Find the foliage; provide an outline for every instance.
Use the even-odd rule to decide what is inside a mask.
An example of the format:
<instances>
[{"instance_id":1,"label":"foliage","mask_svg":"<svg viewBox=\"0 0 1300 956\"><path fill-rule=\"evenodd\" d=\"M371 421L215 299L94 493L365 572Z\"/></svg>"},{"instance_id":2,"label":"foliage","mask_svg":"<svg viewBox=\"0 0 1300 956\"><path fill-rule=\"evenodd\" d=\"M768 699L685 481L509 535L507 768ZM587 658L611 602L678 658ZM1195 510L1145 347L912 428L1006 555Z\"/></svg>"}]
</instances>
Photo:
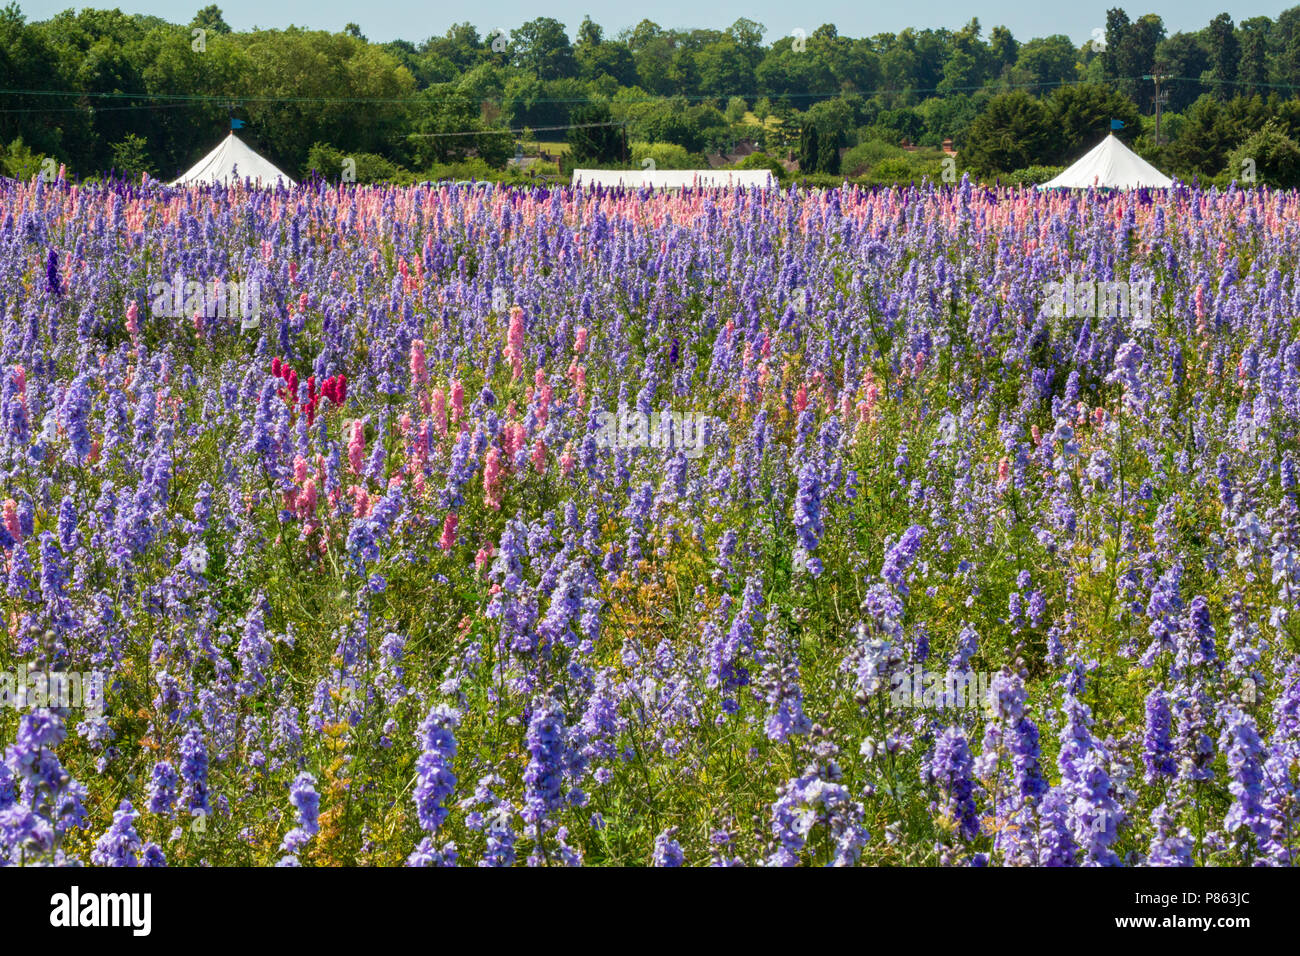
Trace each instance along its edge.
<instances>
[{"instance_id":1,"label":"foliage","mask_svg":"<svg viewBox=\"0 0 1300 956\"><path fill-rule=\"evenodd\" d=\"M6 147L0 142L0 173L25 182L30 180L42 171L46 157L42 154L33 151L23 142L22 137L18 137Z\"/></svg>"},{"instance_id":2,"label":"foliage","mask_svg":"<svg viewBox=\"0 0 1300 956\"><path fill-rule=\"evenodd\" d=\"M121 142L114 144L111 149L113 167L119 174L138 180L142 174L153 174L154 170L150 161L146 139L134 134L128 134Z\"/></svg>"},{"instance_id":3,"label":"foliage","mask_svg":"<svg viewBox=\"0 0 1300 956\"><path fill-rule=\"evenodd\" d=\"M964 167L981 176L987 176L999 171L1023 168L1043 161L1056 154L1058 148L1053 136L1049 110L1039 101L1021 90L995 96L970 127L965 148L960 153L960 161Z\"/></svg>"},{"instance_id":4,"label":"foliage","mask_svg":"<svg viewBox=\"0 0 1300 956\"><path fill-rule=\"evenodd\" d=\"M688 153L683 147L669 143L656 143L632 142L630 146L632 168L646 168L646 159L652 160L654 169L676 170L700 168L706 163L701 155Z\"/></svg>"},{"instance_id":5,"label":"foliage","mask_svg":"<svg viewBox=\"0 0 1300 956\"><path fill-rule=\"evenodd\" d=\"M958 30L912 29L860 39L840 35L834 24L823 24L805 36L766 36L764 26L742 18L726 29L666 29L648 19L613 36L587 17L572 42L565 24L543 15L502 33L459 22L437 37L372 44L353 23L337 33L304 29L233 31L216 5L203 6L188 24L106 10L69 10L29 23L13 2L0 13L0 71L9 90L0 120L0 143L21 139L37 152L62 157L82 177L105 171L123 159L168 179L209 150L234 112L273 163L301 169L313 143L328 142L348 154L370 153L411 169L478 158L503 171L517 131L526 127L560 140L572 126L574 111L605 102L633 141L679 146L692 154L721 152L745 138L774 153L798 150L801 130L812 122L820 135L850 146L873 140L938 147L948 138L963 152L976 120L992 111L963 166L983 176L1030 162L1067 162L1101 134L1106 119L1124 118L1126 138L1148 133L1156 87L1142 76L1161 73L1168 112L1188 119L1162 129L1170 173L1210 175L1222 169L1229 151L1275 116L1294 140L1296 102L1280 95L1300 87L1300 8L1237 22L1222 13L1201 30L1168 35L1158 15L1132 17L1117 7L1107 13L1104 49L1077 47L1063 34L1019 40L1001 25L987 30L975 19ZM1008 122L1006 95L1028 95L1048 109L1048 149L1032 129ZM834 166L830 145L804 156L809 169ZM1237 103L1259 96L1262 107L1243 111ZM609 142L589 145L600 155L616 153ZM1197 103L1207 97L1222 109L1213 115ZM1020 121L1036 112L1018 108Z\"/></svg>"},{"instance_id":6,"label":"foliage","mask_svg":"<svg viewBox=\"0 0 1300 956\"><path fill-rule=\"evenodd\" d=\"M329 182L336 183L343 181L344 171L349 170L356 177L350 181L363 184L386 182L402 184L411 182L414 178L412 173L380 155L365 153L348 154L327 144L317 143L310 149L307 160L302 169L302 175L306 177L314 172ZM347 160L353 161L349 167Z\"/></svg>"},{"instance_id":7,"label":"foliage","mask_svg":"<svg viewBox=\"0 0 1300 956\"><path fill-rule=\"evenodd\" d=\"M603 103L595 103L573 110L570 117L574 125L569 131L567 140L570 150L568 158L575 164L605 164L626 159L628 147L625 128L615 122L609 106Z\"/></svg>"},{"instance_id":8,"label":"foliage","mask_svg":"<svg viewBox=\"0 0 1300 956\"><path fill-rule=\"evenodd\" d=\"M998 175L997 180L1002 184L1014 186L1033 186L1049 181L1065 170L1065 166L1049 166L1037 165L1007 173Z\"/></svg>"},{"instance_id":9,"label":"foliage","mask_svg":"<svg viewBox=\"0 0 1300 956\"><path fill-rule=\"evenodd\" d=\"M1060 87L1048 98L1049 121L1057 134L1054 146L1047 155L1056 162L1068 164L1113 132L1120 140L1128 142L1141 131L1141 120L1137 109L1130 100L1110 88L1097 84L1081 84L1076 86ZM1111 120L1123 121L1123 129L1112 131Z\"/></svg>"},{"instance_id":10,"label":"foliage","mask_svg":"<svg viewBox=\"0 0 1300 956\"><path fill-rule=\"evenodd\" d=\"M784 167L776 158L761 152L754 152L733 164L733 168L745 170L766 169L770 171L778 182L789 176Z\"/></svg>"},{"instance_id":11,"label":"foliage","mask_svg":"<svg viewBox=\"0 0 1300 956\"><path fill-rule=\"evenodd\" d=\"M817 172L821 154L819 139L820 134L817 124L809 122L801 126L799 141L798 161L800 172L805 173L812 173Z\"/></svg>"},{"instance_id":12,"label":"foliage","mask_svg":"<svg viewBox=\"0 0 1300 956\"><path fill-rule=\"evenodd\" d=\"M1270 119L1262 129L1252 135L1231 151L1228 157L1226 174L1239 182L1243 182L1243 170L1253 168L1256 183L1279 188L1300 188L1300 146L1281 129L1277 121Z\"/></svg>"}]
</instances>

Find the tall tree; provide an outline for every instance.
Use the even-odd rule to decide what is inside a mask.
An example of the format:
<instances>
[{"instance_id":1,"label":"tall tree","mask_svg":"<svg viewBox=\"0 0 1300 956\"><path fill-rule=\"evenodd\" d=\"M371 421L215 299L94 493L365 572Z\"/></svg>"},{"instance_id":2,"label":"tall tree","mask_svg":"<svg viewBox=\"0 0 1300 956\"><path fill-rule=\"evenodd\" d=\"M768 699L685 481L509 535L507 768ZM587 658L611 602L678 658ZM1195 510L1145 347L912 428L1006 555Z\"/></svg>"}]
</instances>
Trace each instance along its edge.
<instances>
[{"instance_id":1,"label":"tall tree","mask_svg":"<svg viewBox=\"0 0 1300 956\"><path fill-rule=\"evenodd\" d=\"M1131 79L1123 91L1138 103L1139 109L1147 114L1154 110L1154 84L1150 81L1141 80L1143 76L1151 75L1155 67L1156 54L1159 44L1165 37L1165 29L1161 17L1147 13L1133 24L1125 41L1122 45L1121 67Z\"/></svg>"},{"instance_id":2,"label":"tall tree","mask_svg":"<svg viewBox=\"0 0 1300 956\"><path fill-rule=\"evenodd\" d=\"M567 137L572 158L575 162L609 164L626 159L627 145L623 126L615 124L609 106L603 103L592 103L575 108L570 116L572 124Z\"/></svg>"},{"instance_id":3,"label":"tall tree","mask_svg":"<svg viewBox=\"0 0 1300 956\"><path fill-rule=\"evenodd\" d=\"M1111 8L1106 13L1105 44L1100 56L1104 76L1107 81L1113 83L1122 76L1120 58L1124 42L1127 38L1131 25L1127 13L1121 8Z\"/></svg>"},{"instance_id":4,"label":"tall tree","mask_svg":"<svg viewBox=\"0 0 1300 956\"><path fill-rule=\"evenodd\" d=\"M993 97L986 108L970 126L965 146L959 155L962 164L978 175L989 176L1021 169L1044 162L1051 157L1056 146L1056 139L1047 107L1024 91L1016 90Z\"/></svg>"},{"instance_id":5,"label":"tall tree","mask_svg":"<svg viewBox=\"0 0 1300 956\"><path fill-rule=\"evenodd\" d=\"M1020 45L1008 28L1004 26L995 26L991 33L988 41L989 59L989 72L991 76L998 76L1003 69L1012 65L1017 61Z\"/></svg>"},{"instance_id":6,"label":"tall tree","mask_svg":"<svg viewBox=\"0 0 1300 956\"><path fill-rule=\"evenodd\" d=\"M221 34L227 34L232 32L230 27L224 19L222 10L215 4L210 4L197 11L190 24L191 28L201 28L206 30L210 33Z\"/></svg>"},{"instance_id":7,"label":"tall tree","mask_svg":"<svg viewBox=\"0 0 1300 956\"><path fill-rule=\"evenodd\" d=\"M1212 20L1206 30L1210 64L1210 78L1214 95L1222 101L1227 101L1239 93L1236 87L1240 54L1240 46L1231 16L1226 13L1221 13Z\"/></svg>"},{"instance_id":8,"label":"tall tree","mask_svg":"<svg viewBox=\"0 0 1300 956\"><path fill-rule=\"evenodd\" d=\"M803 124L800 131L798 159L800 171L804 173L816 172L820 158L819 135L815 122L808 121Z\"/></svg>"},{"instance_id":9,"label":"tall tree","mask_svg":"<svg viewBox=\"0 0 1300 956\"><path fill-rule=\"evenodd\" d=\"M1161 71L1170 77L1170 81L1162 88L1169 94L1165 109L1179 113L1185 112L1207 89L1201 82L1201 76L1209 67L1209 51L1198 34L1186 33L1176 33L1158 45L1156 60Z\"/></svg>"},{"instance_id":10,"label":"tall tree","mask_svg":"<svg viewBox=\"0 0 1300 956\"><path fill-rule=\"evenodd\" d=\"M1058 163L1072 162L1111 132L1111 119L1119 119L1126 125L1117 135L1123 139L1130 139L1138 133L1139 113L1131 100L1104 84L1080 84L1057 88L1047 101L1052 125L1056 132L1055 140L1056 146L1052 161Z\"/></svg>"},{"instance_id":11,"label":"tall tree","mask_svg":"<svg viewBox=\"0 0 1300 956\"><path fill-rule=\"evenodd\" d=\"M839 175L841 171L841 157L840 150L843 144L842 134L837 130L820 133L818 139L818 148L817 171L832 175Z\"/></svg>"},{"instance_id":12,"label":"tall tree","mask_svg":"<svg viewBox=\"0 0 1300 956\"><path fill-rule=\"evenodd\" d=\"M16 2L0 10L0 74L6 87L25 90L54 90L71 88L74 78L66 75L57 50L43 29L27 24ZM70 133L68 147L88 140L90 131L89 111L59 114L48 111L49 97L5 93L6 110L0 111L0 145L19 138L38 152L65 157L65 134Z\"/></svg>"},{"instance_id":13,"label":"tall tree","mask_svg":"<svg viewBox=\"0 0 1300 956\"><path fill-rule=\"evenodd\" d=\"M1026 72L1029 78L1028 82L1035 85L1035 92L1042 92L1056 85L1074 80L1077 74L1078 53L1069 37L1059 34L1041 38L1033 39L1020 46L1016 66Z\"/></svg>"},{"instance_id":14,"label":"tall tree","mask_svg":"<svg viewBox=\"0 0 1300 956\"><path fill-rule=\"evenodd\" d=\"M1273 32L1274 41L1277 51L1273 81L1290 86L1282 92L1290 96L1300 95L1300 5L1284 11L1278 16Z\"/></svg>"},{"instance_id":15,"label":"tall tree","mask_svg":"<svg viewBox=\"0 0 1300 956\"><path fill-rule=\"evenodd\" d=\"M511 34L515 65L520 68L531 72L543 81L577 76L577 68L573 50L563 24L551 17L540 17L523 24Z\"/></svg>"},{"instance_id":16,"label":"tall tree","mask_svg":"<svg viewBox=\"0 0 1300 956\"><path fill-rule=\"evenodd\" d=\"M624 42L605 40L602 28L587 17L579 28L578 39L574 51L580 77L589 82L598 82L607 77L614 82L615 87L637 85L637 76L635 62L631 52Z\"/></svg>"},{"instance_id":17,"label":"tall tree","mask_svg":"<svg viewBox=\"0 0 1300 956\"><path fill-rule=\"evenodd\" d=\"M632 29L621 35L620 39L626 42L633 56L638 78L638 85L648 92L671 96L673 88L669 75L673 60L675 42L673 36L665 31L656 23L644 18Z\"/></svg>"},{"instance_id":18,"label":"tall tree","mask_svg":"<svg viewBox=\"0 0 1300 956\"><path fill-rule=\"evenodd\" d=\"M1241 92L1245 95L1267 95L1270 78L1269 59L1269 44L1272 22L1269 18L1260 16L1244 20L1240 25L1240 45L1239 78L1242 84Z\"/></svg>"}]
</instances>

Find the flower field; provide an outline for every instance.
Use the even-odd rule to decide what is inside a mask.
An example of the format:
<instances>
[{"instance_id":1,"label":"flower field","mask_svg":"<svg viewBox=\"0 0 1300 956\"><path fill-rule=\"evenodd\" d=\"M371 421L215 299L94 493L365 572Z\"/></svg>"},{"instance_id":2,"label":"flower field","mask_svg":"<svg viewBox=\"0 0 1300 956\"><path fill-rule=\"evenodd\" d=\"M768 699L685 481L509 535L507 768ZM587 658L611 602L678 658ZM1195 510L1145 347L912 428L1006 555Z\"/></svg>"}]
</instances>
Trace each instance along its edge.
<instances>
[{"instance_id":1,"label":"flower field","mask_svg":"<svg viewBox=\"0 0 1300 956\"><path fill-rule=\"evenodd\" d=\"M1077 195L956 188L643 194L471 187L303 187L281 192L0 181L0 695L0 859L10 864L165 865L1290 865L1300 851L1300 374L1300 195L1266 190Z\"/></svg>"}]
</instances>

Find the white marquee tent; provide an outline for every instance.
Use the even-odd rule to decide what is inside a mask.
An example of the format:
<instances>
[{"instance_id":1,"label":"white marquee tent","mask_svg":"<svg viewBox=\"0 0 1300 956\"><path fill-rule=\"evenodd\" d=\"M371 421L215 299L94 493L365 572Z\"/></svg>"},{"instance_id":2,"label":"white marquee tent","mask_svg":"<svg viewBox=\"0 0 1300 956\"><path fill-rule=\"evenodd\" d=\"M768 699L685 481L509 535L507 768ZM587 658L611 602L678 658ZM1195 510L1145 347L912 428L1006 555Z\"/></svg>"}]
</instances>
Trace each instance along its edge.
<instances>
[{"instance_id":1,"label":"white marquee tent","mask_svg":"<svg viewBox=\"0 0 1300 956\"><path fill-rule=\"evenodd\" d=\"M693 186L714 187L729 187L738 186L744 188L755 186L763 188L773 185L772 173L768 170L732 170L716 169L678 170L610 170L574 169L572 176L572 185L636 188L647 187L658 189L688 188Z\"/></svg>"},{"instance_id":2,"label":"white marquee tent","mask_svg":"<svg viewBox=\"0 0 1300 956\"><path fill-rule=\"evenodd\" d=\"M241 182L248 178L258 185L272 187L279 181L288 186L296 185L292 179L244 143L231 132L219 145L179 178L170 185Z\"/></svg>"},{"instance_id":3,"label":"white marquee tent","mask_svg":"<svg viewBox=\"0 0 1300 956\"><path fill-rule=\"evenodd\" d=\"M1112 133L1072 165L1050 181L1040 184L1037 189L1064 188L1076 188L1085 189L1091 187L1120 189L1147 188L1169 188L1173 181L1129 149Z\"/></svg>"}]
</instances>

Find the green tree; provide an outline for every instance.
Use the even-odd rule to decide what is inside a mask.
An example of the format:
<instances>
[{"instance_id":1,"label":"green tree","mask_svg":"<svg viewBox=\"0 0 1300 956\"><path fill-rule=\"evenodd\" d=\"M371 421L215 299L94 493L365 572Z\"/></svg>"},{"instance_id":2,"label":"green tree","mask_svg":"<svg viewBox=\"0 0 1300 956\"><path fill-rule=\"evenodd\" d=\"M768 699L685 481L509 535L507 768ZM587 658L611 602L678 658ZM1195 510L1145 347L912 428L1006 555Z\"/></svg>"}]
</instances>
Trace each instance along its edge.
<instances>
[{"instance_id":1,"label":"green tree","mask_svg":"<svg viewBox=\"0 0 1300 956\"><path fill-rule=\"evenodd\" d=\"M1259 97L1239 97L1225 103L1219 101L1211 94L1203 94L1186 113L1182 129L1169 148L1177 171L1189 178L1193 175L1215 176L1225 168L1229 152L1250 135L1251 131L1261 128L1271 117L1267 103Z\"/></svg>"},{"instance_id":2,"label":"green tree","mask_svg":"<svg viewBox=\"0 0 1300 956\"><path fill-rule=\"evenodd\" d=\"M43 154L34 152L24 144L22 138L18 137L6 148L0 143L0 173L27 183L41 171L46 158Z\"/></svg>"},{"instance_id":3,"label":"green tree","mask_svg":"<svg viewBox=\"0 0 1300 956\"><path fill-rule=\"evenodd\" d=\"M624 126L615 124L609 105L602 103L594 103L578 107L571 112L571 121L574 125L568 132L567 140L569 144L571 157L575 163L610 164L624 160L628 154Z\"/></svg>"},{"instance_id":4,"label":"green tree","mask_svg":"<svg viewBox=\"0 0 1300 956\"><path fill-rule=\"evenodd\" d=\"M463 22L451 26L442 37L431 37L422 44L418 52L423 55L438 58L452 63L458 73L470 70L483 61L490 50L490 45L486 45L477 30L471 23Z\"/></svg>"},{"instance_id":5,"label":"green tree","mask_svg":"<svg viewBox=\"0 0 1300 956\"><path fill-rule=\"evenodd\" d=\"M805 122L800 129L798 160L800 172L805 173L812 173L817 171L820 158L819 130L814 122Z\"/></svg>"},{"instance_id":6,"label":"green tree","mask_svg":"<svg viewBox=\"0 0 1300 956\"><path fill-rule=\"evenodd\" d=\"M1257 184L1289 189L1300 187L1300 146L1288 136L1276 120L1269 120L1264 126L1230 152L1227 163L1227 172L1232 178L1242 180L1243 170L1253 168Z\"/></svg>"},{"instance_id":7,"label":"green tree","mask_svg":"<svg viewBox=\"0 0 1300 956\"><path fill-rule=\"evenodd\" d=\"M1240 54L1240 47L1231 16L1226 13L1221 13L1212 20L1206 30L1210 64L1209 77L1215 97L1225 101L1238 94L1235 84L1237 79Z\"/></svg>"},{"instance_id":8,"label":"green tree","mask_svg":"<svg viewBox=\"0 0 1300 956\"><path fill-rule=\"evenodd\" d=\"M230 27L224 19L222 10L216 4L209 4L198 11L190 23L190 28L201 28L212 34L228 34L232 32Z\"/></svg>"},{"instance_id":9,"label":"green tree","mask_svg":"<svg viewBox=\"0 0 1300 956\"><path fill-rule=\"evenodd\" d=\"M1046 107L1024 91L1014 91L994 96L971 125L965 146L958 155L963 165L979 176L990 176L1042 163L1057 147L1049 113Z\"/></svg>"},{"instance_id":10,"label":"green tree","mask_svg":"<svg viewBox=\"0 0 1300 956\"><path fill-rule=\"evenodd\" d=\"M1111 8L1106 12L1105 44L1099 58L1101 62L1103 74L1107 82L1114 83L1123 75L1121 57L1131 26L1127 13L1121 8Z\"/></svg>"},{"instance_id":11,"label":"green tree","mask_svg":"<svg viewBox=\"0 0 1300 956\"><path fill-rule=\"evenodd\" d=\"M1004 26L996 26L990 34L988 42L989 74L995 76L1001 73L1003 69L1014 65L1017 60L1020 46L1009 29Z\"/></svg>"},{"instance_id":12,"label":"green tree","mask_svg":"<svg viewBox=\"0 0 1300 956\"><path fill-rule=\"evenodd\" d=\"M694 58L698 66L699 88L703 94L721 99L751 91L755 85L754 69L750 64L750 59L734 40L729 39L707 45Z\"/></svg>"},{"instance_id":13,"label":"green tree","mask_svg":"<svg viewBox=\"0 0 1300 956\"><path fill-rule=\"evenodd\" d=\"M515 64L518 68L529 71L543 81L577 76L577 67L573 50L563 24L551 17L540 17L525 23L511 34Z\"/></svg>"},{"instance_id":14,"label":"green tree","mask_svg":"<svg viewBox=\"0 0 1300 956\"><path fill-rule=\"evenodd\" d=\"M1149 95L1141 77L1152 72L1159 43L1164 37L1163 21L1157 16L1149 14L1132 23L1125 12L1118 8L1107 11L1106 48L1100 57L1106 82L1134 101Z\"/></svg>"},{"instance_id":15,"label":"green tree","mask_svg":"<svg viewBox=\"0 0 1300 956\"><path fill-rule=\"evenodd\" d=\"M940 146L945 138L951 138L959 150L964 145L970 125L979 114L990 95L981 91L974 94L956 94L945 97L933 97L923 101L913 112L922 126L915 136L908 136L919 142L935 146Z\"/></svg>"},{"instance_id":16,"label":"green tree","mask_svg":"<svg viewBox=\"0 0 1300 956\"><path fill-rule=\"evenodd\" d=\"M6 87L24 90L55 90L72 88L74 79L66 74L57 50L44 29L26 23L16 2L0 10L0 74ZM48 110L51 98L27 94L5 93L5 110L0 110L0 142L16 139L23 140L39 152L56 153L64 141L66 133L73 144L84 143L90 138L90 112L56 113Z\"/></svg>"},{"instance_id":17,"label":"green tree","mask_svg":"<svg viewBox=\"0 0 1300 956\"><path fill-rule=\"evenodd\" d=\"M634 168L644 168L644 160L649 159L654 163L654 169L673 170L698 168L702 160L677 144L633 142L630 146L631 164Z\"/></svg>"},{"instance_id":18,"label":"green tree","mask_svg":"<svg viewBox=\"0 0 1300 956\"><path fill-rule=\"evenodd\" d=\"M943 77L936 87L941 94L973 90L982 85L988 73L989 63L989 51L980 38L980 25L978 19L973 19L954 36L951 52L943 66Z\"/></svg>"},{"instance_id":19,"label":"green tree","mask_svg":"<svg viewBox=\"0 0 1300 956\"><path fill-rule=\"evenodd\" d=\"M1240 25L1241 40L1240 44L1239 77L1242 84L1241 91L1244 95L1267 95L1270 71L1268 47L1272 22L1268 17L1255 17L1243 21Z\"/></svg>"},{"instance_id":20,"label":"green tree","mask_svg":"<svg viewBox=\"0 0 1300 956\"><path fill-rule=\"evenodd\" d=\"M383 156L369 153L346 154L324 143L315 143L310 149L301 174L308 176L314 172L330 182L341 182L345 170L350 169L355 178L350 181L362 184L381 182L392 182L405 183L414 179L409 172Z\"/></svg>"},{"instance_id":21,"label":"green tree","mask_svg":"<svg viewBox=\"0 0 1300 956\"><path fill-rule=\"evenodd\" d=\"M1053 133L1054 147L1044 159L1049 163L1069 163L1094 146L1111 132L1111 119L1120 119L1125 127L1115 133L1120 139L1128 140L1140 133L1140 118L1138 110L1131 100L1109 87L1099 84L1082 84L1057 88L1047 101Z\"/></svg>"},{"instance_id":22,"label":"green tree","mask_svg":"<svg viewBox=\"0 0 1300 956\"><path fill-rule=\"evenodd\" d=\"M1276 58L1274 64L1274 81L1291 86L1290 92L1293 96L1300 88L1300 5L1284 11L1277 17L1272 34L1273 44L1276 51Z\"/></svg>"},{"instance_id":23,"label":"green tree","mask_svg":"<svg viewBox=\"0 0 1300 956\"><path fill-rule=\"evenodd\" d=\"M627 45L621 42L605 40L602 29L587 16L580 27L578 39L574 52L580 78L589 81L596 81L608 76L618 86L632 86L637 82L635 61Z\"/></svg>"},{"instance_id":24,"label":"green tree","mask_svg":"<svg viewBox=\"0 0 1300 956\"><path fill-rule=\"evenodd\" d=\"M1068 37L1059 34L1041 38L1031 39L1020 48L1016 65L1027 71L1033 83L1044 86L1054 86L1074 80L1077 74L1078 53Z\"/></svg>"},{"instance_id":25,"label":"green tree","mask_svg":"<svg viewBox=\"0 0 1300 956\"><path fill-rule=\"evenodd\" d=\"M422 106L416 108L415 132L411 137L410 155L417 166L459 162L475 154L494 168L503 168L513 148L513 138L505 128L484 122L479 103L449 82L431 87L421 94Z\"/></svg>"},{"instance_id":26,"label":"green tree","mask_svg":"<svg viewBox=\"0 0 1300 956\"><path fill-rule=\"evenodd\" d=\"M116 171L126 177L138 179L144 172L153 175L155 171L149 156L147 141L142 137L132 134L128 135L111 147L112 165Z\"/></svg>"},{"instance_id":27,"label":"green tree","mask_svg":"<svg viewBox=\"0 0 1300 956\"><path fill-rule=\"evenodd\" d=\"M804 52L795 51L793 37L780 37L766 53L756 69L754 80L757 86L770 97L792 96L805 105L817 98L833 94L839 86L826 55L827 43L815 35L808 39Z\"/></svg>"},{"instance_id":28,"label":"green tree","mask_svg":"<svg viewBox=\"0 0 1300 956\"><path fill-rule=\"evenodd\" d=\"M819 133L817 144L817 171L823 173L834 175L839 175L841 166L841 159L840 150L843 144L843 135L837 130Z\"/></svg>"},{"instance_id":29,"label":"green tree","mask_svg":"<svg viewBox=\"0 0 1300 956\"><path fill-rule=\"evenodd\" d=\"M1175 79L1164 85L1163 90L1167 95L1166 109L1180 114L1185 111L1207 90L1200 81L1201 75L1209 69L1209 50L1198 35L1189 33L1176 33L1158 45L1156 59L1162 72Z\"/></svg>"},{"instance_id":30,"label":"green tree","mask_svg":"<svg viewBox=\"0 0 1300 956\"><path fill-rule=\"evenodd\" d=\"M250 136L258 137L271 159L286 168L301 168L313 142L328 142L348 153L390 153L411 130L411 105L416 84L410 73L380 47L337 32L291 30L265 30L233 36L243 51L247 67L238 84L250 96L247 105Z\"/></svg>"},{"instance_id":31,"label":"green tree","mask_svg":"<svg viewBox=\"0 0 1300 956\"><path fill-rule=\"evenodd\" d=\"M674 91L669 76L675 50L673 37L652 21L645 19L621 36L627 44L634 58L638 79L638 85L649 92L668 96Z\"/></svg>"},{"instance_id":32,"label":"green tree","mask_svg":"<svg viewBox=\"0 0 1300 956\"><path fill-rule=\"evenodd\" d=\"M668 73L668 79L676 93L692 97L702 90L702 79L699 63L700 54L680 45L673 54Z\"/></svg>"},{"instance_id":33,"label":"green tree","mask_svg":"<svg viewBox=\"0 0 1300 956\"><path fill-rule=\"evenodd\" d=\"M1161 18L1153 14L1147 14L1137 20L1133 25L1123 45L1121 60L1121 68L1130 79L1120 89L1138 104L1140 111L1146 113L1154 112L1154 104L1151 98L1154 94L1154 86L1141 78L1152 73L1155 67L1157 50L1165 35L1165 28Z\"/></svg>"}]
</instances>

